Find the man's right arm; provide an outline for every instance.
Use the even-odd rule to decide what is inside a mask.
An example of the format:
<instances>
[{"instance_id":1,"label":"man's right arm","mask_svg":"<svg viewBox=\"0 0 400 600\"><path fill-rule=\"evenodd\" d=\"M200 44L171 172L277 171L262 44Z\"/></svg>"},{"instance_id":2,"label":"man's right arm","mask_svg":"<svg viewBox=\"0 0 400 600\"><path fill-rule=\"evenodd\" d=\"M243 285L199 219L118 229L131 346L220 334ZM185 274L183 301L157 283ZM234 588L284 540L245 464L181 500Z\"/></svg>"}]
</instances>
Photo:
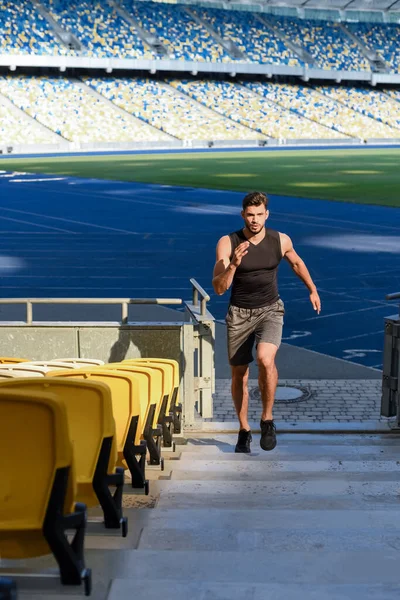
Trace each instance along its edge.
<instances>
[{"instance_id":1,"label":"man's right arm","mask_svg":"<svg viewBox=\"0 0 400 600\"><path fill-rule=\"evenodd\" d=\"M218 295L224 294L231 286L237 267L240 263L243 256L247 254L248 242L244 242L237 247L234 252L231 260L230 261L231 249L231 242L229 236L224 236L218 241L216 252L216 261L213 274L212 284L215 291Z\"/></svg>"}]
</instances>

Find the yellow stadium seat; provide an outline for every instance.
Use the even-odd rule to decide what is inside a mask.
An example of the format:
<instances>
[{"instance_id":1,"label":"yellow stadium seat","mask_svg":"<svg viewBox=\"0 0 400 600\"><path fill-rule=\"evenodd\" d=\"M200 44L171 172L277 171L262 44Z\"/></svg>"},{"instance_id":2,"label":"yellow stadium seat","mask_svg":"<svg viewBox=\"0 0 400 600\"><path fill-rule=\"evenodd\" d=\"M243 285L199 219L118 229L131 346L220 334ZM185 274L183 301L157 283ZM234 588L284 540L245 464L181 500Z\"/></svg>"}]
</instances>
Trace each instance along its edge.
<instances>
[{"instance_id":1,"label":"yellow stadium seat","mask_svg":"<svg viewBox=\"0 0 400 600\"><path fill-rule=\"evenodd\" d=\"M115 372L99 367L95 367L88 369L72 369L61 371L52 371L47 373L48 377L76 378L87 381L100 381L110 388L113 414L116 428L116 437L119 465L129 469L132 479L132 487L136 489L143 489L147 495L150 488L148 482L145 478L146 442L140 440L142 424L141 419L141 409L139 397L140 391L138 383L129 373Z\"/></svg>"},{"instance_id":2,"label":"yellow stadium seat","mask_svg":"<svg viewBox=\"0 0 400 600\"><path fill-rule=\"evenodd\" d=\"M0 421L2 425L0 440L0 457L12 456L14 460L1 460L0 465L1 489L0 494L0 555L2 559L22 559L45 555L52 552L59 566L61 583L71 585L79 585L84 582L86 595L91 593L91 573L84 565L84 541L86 521L86 505L75 502L76 484L72 445L69 432L67 412L64 402L51 393L37 393L26 390L0 389ZM68 541L66 531L75 530L72 542ZM23 477L20 469L15 465L23 466Z\"/></svg>"},{"instance_id":3,"label":"yellow stadium seat","mask_svg":"<svg viewBox=\"0 0 400 600\"><path fill-rule=\"evenodd\" d=\"M127 359L121 362L124 363L128 363L132 360L139 361L147 361L171 365L173 372L173 382L172 397L170 403L169 412L173 417L174 433L181 433L181 428L182 406L179 401L179 394L180 378L179 365L178 361L172 359L156 358L141 358L139 359Z\"/></svg>"},{"instance_id":4,"label":"yellow stadium seat","mask_svg":"<svg viewBox=\"0 0 400 600\"><path fill-rule=\"evenodd\" d=\"M142 358L136 359L129 359L122 362L122 364L145 366L158 369L161 371L163 379L163 403L158 420L158 424L162 426L163 446L169 448L173 446L173 416L171 413L171 404L173 396L174 378L174 366L168 361L163 362L156 359Z\"/></svg>"},{"instance_id":5,"label":"yellow stadium seat","mask_svg":"<svg viewBox=\"0 0 400 600\"><path fill-rule=\"evenodd\" d=\"M163 388L162 373L160 371L136 364L118 363L110 363L101 368L134 374L145 374L148 379L148 385L149 393L147 399L148 404L146 415L144 421L143 436L147 444L150 459L149 462L152 465L160 465L163 471L164 466L164 462L161 456L161 450L162 428L158 426L159 415L163 404Z\"/></svg>"},{"instance_id":6,"label":"yellow stadium seat","mask_svg":"<svg viewBox=\"0 0 400 600\"><path fill-rule=\"evenodd\" d=\"M28 363L24 363L24 365L22 366L29 365L36 366L53 369L57 368L60 369L70 369L77 368L71 363L66 363L56 360L53 360L49 361L29 361Z\"/></svg>"},{"instance_id":7,"label":"yellow stadium seat","mask_svg":"<svg viewBox=\"0 0 400 600\"><path fill-rule=\"evenodd\" d=\"M17 389L42 393L50 392L65 403L68 419L69 430L74 452L75 471L77 483L76 501L84 503L88 507L97 506L100 502L104 515L104 523L106 528L122 529L123 538L127 536L127 519L122 516L122 499L124 480L124 468L116 468L118 454L110 388L100 382L48 377L39 379L25 378L11 379L0 383L0 389ZM110 492L109 486L117 487L113 496Z\"/></svg>"},{"instance_id":8,"label":"yellow stadium seat","mask_svg":"<svg viewBox=\"0 0 400 600\"><path fill-rule=\"evenodd\" d=\"M0 364L17 364L23 362L27 362L31 359L25 359L13 357L0 357Z\"/></svg>"},{"instance_id":9,"label":"yellow stadium seat","mask_svg":"<svg viewBox=\"0 0 400 600\"><path fill-rule=\"evenodd\" d=\"M50 369L44 367L32 365L26 365L23 363L14 365L12 364L8 365L6 364L0 365L0 372L11 373L15 377L44 377L45 375Z\"/></svg>"},{"instance_id":10,"label":"yellow stadium seat","mask_svg":"<svg viewBox=\"0 0 400 600\"><path fill-rule=\"evenodd\" d=\"M69 363L73 363L71 364L78 365L81 369L82 367L95 366L100 366L104 364L104 361L98 359L76 358L59 358L55 360L59 361L57 362Z\"/></svg>"}]
</instances>

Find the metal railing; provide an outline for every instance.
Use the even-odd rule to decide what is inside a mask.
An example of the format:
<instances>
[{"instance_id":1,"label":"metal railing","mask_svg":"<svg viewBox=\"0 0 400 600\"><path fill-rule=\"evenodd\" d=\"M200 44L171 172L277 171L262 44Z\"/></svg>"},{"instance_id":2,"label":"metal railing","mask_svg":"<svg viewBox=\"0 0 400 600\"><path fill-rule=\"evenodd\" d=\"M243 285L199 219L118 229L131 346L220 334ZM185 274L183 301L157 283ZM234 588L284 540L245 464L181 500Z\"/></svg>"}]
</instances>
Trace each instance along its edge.
<instances>
[{"instance_id":1,"label":"metal railing","mask_svg":"<svg viewBox=\"0 0 400 600\"><path fill-rule=\"evenodd\" d=\"M0 304L26 304L26 325L33 325L33 304L74 304L78 305L82 304L121 305L121 324L128 324L128 309L129 305L136 305L151 304L162 305L166 304L175 305L182 305L182 299L176 298L5 298L7 299L0 298Z\"/></svg>"},{"instance_id":2,"label":"metal railing","mask_svg":"<svg viewBox=\"0 0 400 600\"><path fill-rule=\"evenodd\" d=\"M200 304L200 314L205 317L206 313L207 307L207 302L210 301L210 297L204 289L198 283L195 279L191 278L190 282L192 286L193 300L193 305L197 307L199 303L199 293L201 297Z\"/></svg>"}]
</instances>

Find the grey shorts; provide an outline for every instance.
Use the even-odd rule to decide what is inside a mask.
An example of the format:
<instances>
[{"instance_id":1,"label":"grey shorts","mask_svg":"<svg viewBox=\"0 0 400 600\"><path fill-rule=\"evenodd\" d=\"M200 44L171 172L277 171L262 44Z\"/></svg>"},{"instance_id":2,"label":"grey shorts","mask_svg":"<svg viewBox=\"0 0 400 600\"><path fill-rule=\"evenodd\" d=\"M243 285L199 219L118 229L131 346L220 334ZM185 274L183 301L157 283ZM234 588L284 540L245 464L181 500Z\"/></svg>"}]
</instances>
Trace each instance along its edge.
<instances>
[{"instance_id":1,"label":"grey shorts","mask_svg":"<svg viewBox=\"0 0 400 600\"><path fill-rule=\"evenodd\" d=\"M246 365L253 361L252 350L255 342L257 344L261 342L271 343L279 348L282 339L283 319L285 310L283 301L280 299L272 304L261 308L251 309L241 308L230 304L225 320L227 327L228 353L229 361L232 366Z\"/></svg>"}]
</instances>

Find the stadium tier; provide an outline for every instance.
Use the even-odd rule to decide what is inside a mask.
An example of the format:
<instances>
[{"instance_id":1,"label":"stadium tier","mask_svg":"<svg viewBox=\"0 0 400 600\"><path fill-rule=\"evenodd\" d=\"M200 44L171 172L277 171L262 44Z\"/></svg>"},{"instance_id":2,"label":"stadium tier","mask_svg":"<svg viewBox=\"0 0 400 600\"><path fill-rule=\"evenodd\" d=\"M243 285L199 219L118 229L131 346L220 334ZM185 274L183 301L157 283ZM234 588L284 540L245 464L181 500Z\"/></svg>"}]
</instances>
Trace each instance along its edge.
<instances>
[{"instance_id":1,"label":"stadium tier","mask_svg":"<svg viewBox=\"0 0 400 600\"><path fill-rule=\"evenodd\" d=\"M339 23L331 23L320 20L300 19L269 15L268 19L294 43L308 51L315 61L316 66L326 69L357 71L370 71L370 65L359 49L357 43L348 37L342 30Z\"/></svg>"},{"instance_id":2,"label":"stadium tier","mask_svg":"<svg viewBox=\"0 0 400 600\"><path fill-rule=\"evenodd\" d=\"M51 15L64 30L73 33L82 45L81 54L89 56L104 57L145 58L153 58L152 52L144 45L135 28L121 18L116 11L104 0L86 0L82 1L58 0L42 0L42 3Z\"/></svg>"},{"instance_id":3,"label":"stadium tier","mask_svg":"<svg viewBox=\"0 0 400 600\"><path fill-rule=\"evenodd\" d=\"M398 136L394 130L378 120L372 115L367 116L354 109L346 102L342 102L340 97L336 97L333 93L328 95L322 92L329 90L325 87L316 89L302 85L296 85L273 83L260 83L249 83L245 85L265 98L301 115L334 131L338 131L352 137L363 139L366 135L370 138L393 138ZM380 94L380 107L384 111L386 106L392 108L392 103L386 95ZM367 97L372 97L376 93L370 90L364 90Z\"/></svg>"},{"instance_id":4,"label":"stadium tier","mask_svg":"<svg viewBox=\"0 0 400 600\"><path fill-rule=\"evenodd\" d=\"M228 117L234 121L243 124L255 131L276 139L295 138L302 139L345 138L343 134L324 127L315 122L305 118L275 103L264 99L250 90L238 84L223 82L171 80L171 85L218 113Z\"/></svg>"},{"instance_id":5,"label":"stadium tier","mask_svg":"<svg viewBox=\"0 0 400 600\"><path fill-rule=\"evenodd\" d=\"M370 50L376 51L383 60L389 65L392 72L400 73L400 47L399 43L400 35L400 25L396 24L370 23L346 23L346 27L362 41L366 46Z\"/></svg>"},{"instance_id":6,"label":"stadium tier","mask_svg":"<svg viewBox=\"0 0 400 600\"><path fill-rule=\"evenodd\" d=\"M0 77L0 93L9 98L14 104L40 123L67 140L82 143L90 142L159 141L172 139L166 134L150 127L144 122L129 115L120 112L104 98L93 96L88 88L80 82L62 78L32 77L9 77Z\"/></svg>"},{"instance_id":7,"label":"stadium tier","mask_svg":"<svg viewBox=\"0 0 400 600\"><path fill-rule=\"evenodd\" d=\"M256 15L249 12L239 11L230 11L219 9L198 8L193 9L195 13L212 26L223 39L231 40L244 55L245 59L258 63L267 63L286 64L290 66L299 66L304 63L286 46L284 42L261 22Z\"/></svg>"},{"instance_id":8,"label":"stadium tier","mask_svg":"<svg viewBox=\"0 0 400 600\"><path fill-rule=\"evenodd\" d=\"M393 129L400 130L400 103L392 99L382 92L363 88L333 87L335 86L320 86L317 89L327 96L336 100L346 106L348 106L358 113L371 117L378 123L386 124L393 135Z\"/></svg>"},{"instance_id":9,"label":"stadium tier","mask_svg":"<svg viewBox=\"0 0 400 600\"><path fill-rule=\"evenodd\" d=\"M97 78L84 78L85 83L93 88L109 100L129 113L145 121L151 125L181 140L239 140L254 139L255 135L253 131L215 112L208 109L170 88L166 83L139 78L133 79Z\"/></svg>"},{"instance_id":10,"label":"stadium tier","mask_svg":"<svg viewBox=\"0 0 400 600\"><path fill-rule=\"evenodd\" d=\"M222 46L216 42L204 26L199 23L187 13L184 6L168 4L147 2L133 2L129 0L123 0L122 6L137 20L141 28L157 37L166 49L171 59L178 59L213 62L220 61L232 61L232 59Z\"/></svg>"}]
</instances>

